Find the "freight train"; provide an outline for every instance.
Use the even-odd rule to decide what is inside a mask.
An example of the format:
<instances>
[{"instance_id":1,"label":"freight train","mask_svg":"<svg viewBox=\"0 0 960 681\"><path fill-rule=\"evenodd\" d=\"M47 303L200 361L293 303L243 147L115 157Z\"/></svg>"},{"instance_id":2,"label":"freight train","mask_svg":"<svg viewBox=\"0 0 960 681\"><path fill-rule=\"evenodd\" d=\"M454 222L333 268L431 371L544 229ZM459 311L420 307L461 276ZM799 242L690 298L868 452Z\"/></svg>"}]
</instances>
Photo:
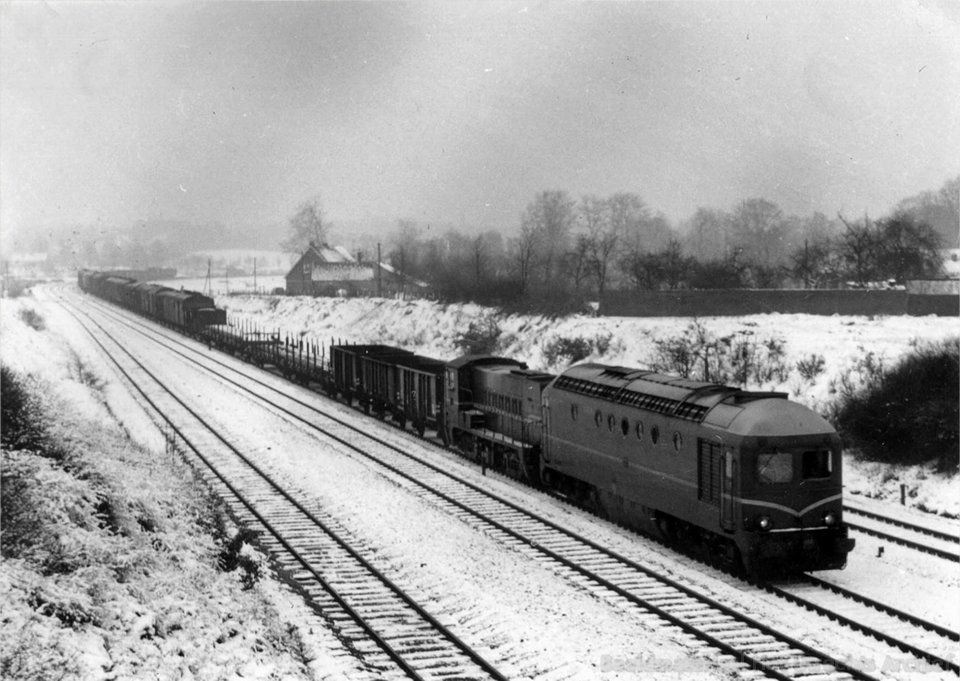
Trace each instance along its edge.
<instances>
[{"instance_id":1,"label":"freight train","mask_svg":"<svg viewBox=\"0 0 960 681\"><path fill-rule=\"evenodd\" d=\"M178 290L157 284L140 282L129 276L107 272L98 272L84 269L78 272L77 284L81 290L175 327L190 333L197 333L205 327L226 324L226 311L216 308L213 298L194 291Z\"/></svg>"},{"instance_id":2,"label":"freight train","mask_svg":"<svg viewBox=\"0 0 960 681\"><path fill-rule=\"evenodd\" d=\"M406 426L409 422L420 435L433 429L444 443L489 468L534 486L546 488L623 525L651 534L709 561L756 575L843 568L854 544L842 519L841 441L833 427L820 416L781 393L751 391L633 368L592 363L574 365L559 375L533 371L515 359L472 354L446 362L387 345L334 344L319 372L315 363L299 370L290 356L276 357L285 374L318 384L325 392ZM86 289L82 279L80 288L143 312L146 308L133 297L136 284L107 281ZM184 329L193 329L213 343L223 335L202 327L212 318L211 305L195 308ZM141 289L142 301L162 294Z\"/></svg>"}]
</instances>

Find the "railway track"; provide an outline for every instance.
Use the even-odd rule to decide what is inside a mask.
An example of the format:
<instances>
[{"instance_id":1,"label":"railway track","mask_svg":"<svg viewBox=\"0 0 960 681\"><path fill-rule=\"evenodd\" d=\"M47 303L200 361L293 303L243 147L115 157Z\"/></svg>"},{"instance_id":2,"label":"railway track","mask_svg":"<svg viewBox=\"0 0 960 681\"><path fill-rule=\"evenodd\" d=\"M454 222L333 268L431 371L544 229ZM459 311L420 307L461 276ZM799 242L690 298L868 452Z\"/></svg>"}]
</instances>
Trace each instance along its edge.
<instances>
[{"instance_id":1,"label":"railway track","mask_svg":"<svg viewBox=\"0 0 960 681\"><path fill-rule=\"evenodd\" d=\"M242 452L117 341L102 325L91 319L97 334L77 314L71 313L159 419L176 434L176 440L205 481L225 502L238 523L254 531L276 567L334 630L347 649L356 655L375 678L444 679L506 679L502 673L416 602L375 565L371 557L375 551L355 540L331 517L277 481Z\"/></svg>"},{"instance_id":2,"label":"railway track","mask_svg":"<svg viewBox=\"0 0 960 681\"><path fill-rule=\"evenodd\" d=\"M913 656L929 665L960 675L960 667L955 660L956 646L960 640L960 636L957 632L928 621L824 580L808 574L795 581L785 584L764 584L760 586L769 592L827 618L861 632Z\"/></svg>"},{"instance_id":3,"label":"railway track","mask_svg":"<svg viewBox=\"0 0 960 681\"><path fill-rule=\"evenodd\" d=\"M843 511L847 514L846 523L851 529L883 540L954 562L960 562L960 536L900 520L844 504ZM853 522L849 518L850 513L861 517Z\"/></svg>"},{"instance_id":4,"label":"railway track","mask_svg":"<svg viewBox=\"0 0 960 681\"><path fill-rule=\"evenodd\" d=\"M605 591L607 596L656 615L755 670L777 679L873 678L844 663L698 592L617 554L455 476L429 462L410 455L389 442L362 431L253 377L252 380L278 394L272 399L253 394L293 420L315 430L408 481L421 494L448 508L451 513L497 537L540 563L547 563L590 589ZM907 652L925 663L938 664L941 658L901 639L858 622L854 628L893 647ZM253 392L233 379L221 375L221 379L244 391ZM850 626L824 607L820 614ZM170 341L188 351L189 346L176 339ZM250 380L251 376L213 360ZM362 448L353 443L361 436L366 444ZM200 362L177 349L188 361Z\"/></svg>"}]
</instances>

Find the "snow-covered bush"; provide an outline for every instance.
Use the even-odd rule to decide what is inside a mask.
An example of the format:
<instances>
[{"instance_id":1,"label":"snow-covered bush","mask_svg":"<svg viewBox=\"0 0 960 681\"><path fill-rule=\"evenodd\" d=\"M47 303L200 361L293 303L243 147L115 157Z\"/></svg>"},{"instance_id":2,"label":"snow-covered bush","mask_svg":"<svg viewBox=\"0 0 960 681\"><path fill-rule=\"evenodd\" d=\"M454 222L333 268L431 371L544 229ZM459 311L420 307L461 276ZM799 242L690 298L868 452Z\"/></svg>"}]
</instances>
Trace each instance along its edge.
<instances>
[{"instance_id":1,"label":"snow-covered bush","mask_svg":"<svg viewBox=\"0 0 960 681\"><path fill-rule=\"evenodd\" d=\"M760 386L767 383L786 381L790 370L785 360L785 342L778 338L759 339L751 329L742 329L733 333L720 336L713 335L700 321L694 321L684 331L682 335L654 341L656 351L652 366L654 370L697 380L720 383L732 383L744 386Z\"/></svg>"},{"instance_id":2,"label":"snow-covered bush","mask_svg":"<svg viewBox=\"0 0 960 681\"><path fill-rule=\"evenodd\" d=\"M39 400L36 396L37 390L30 390L30 381L5 366L0 366L0 442L4 448L39 450L49 449Z\"/></svg>"},{"instance_id":3,"label":"snow-covered bush","mask_svg":"<svg viewBox=\"0 0 960 681\"><path fill-rule=\"evenodd\" d=\"M29 326L35 330L40 331L44 330L45 324L43 317L36 310L31 307L23 307L20 311L20 318Z\"/></svg>"},{"instance_id":4,"label":"snow-covered bush","mask_svg":"<svg viewBox=\"0 0 960 681\"><path fill-rule=\"evenodd\" d=\"M804 380L812 382L820 375L824 372L825 366L825 357L821 354L812 354L807 357L797 361L796 366L799 373Z\"/></svg>"},{"instance_id":5,"label":"snow-covered bush","mask_svg":"<svg viewBox=\"0 0 960 681\"><path fill-rule=\"evenodd\" d=\"M869 460L903 464L914 464L936 461L941 472L956 473L958 466L957 455L960 438L960 337L920 346L888 370L870 353L864 354L857 377L843 376L832 419L848 444Z\"/></svg>"},{"instance_id":6,"label":"snow-covered bush","mask_svg":"<svg viewBox=\"0 0 960 681\"><path fill-rule=\"evenodd\" d=\"M238 569L228 573L217 568L218 558L235 530L226 519L219 501L192 477L188 467L131 443L120 430L83 419L44 382L5 371L3 375L3 442L0 465L0 500L2 511L0 598L4 604L0 625L0 678L47 679L139 678L239 678L259 669L269 670L270 678L305 678L308 655L296 629L285 623L263 597L265 561L247 541L238 541L234 552ZM36 448L13 448L28 442Z\"/></svg>"},{"instance_id":7,"label":"snow-covered bush","mask_svg":"<svg viewBox=\"0 0 960 681\"><path fill-rule=\"evenodd\" d=\"M552 366L562 363L567 365L579 362L592 355L604 355L610 349L612 334L598 334L591 338L581 336L573 337L560 336L552 338L544 343L542 351L545 361Z\"/></svg>"},{"instance_id":8,"label":"snow-covered bush","mask_svg":"<svg viewBox=\"0 0 960 681\"><path fill-rule=\"evenodd\" d=\"M501 329L497 318L493 315L488 315L470 322L467 330L458 334L454 341L454 345L462 352L468 354L495 354L501 335Z\"/></svg>"}]
</instances>

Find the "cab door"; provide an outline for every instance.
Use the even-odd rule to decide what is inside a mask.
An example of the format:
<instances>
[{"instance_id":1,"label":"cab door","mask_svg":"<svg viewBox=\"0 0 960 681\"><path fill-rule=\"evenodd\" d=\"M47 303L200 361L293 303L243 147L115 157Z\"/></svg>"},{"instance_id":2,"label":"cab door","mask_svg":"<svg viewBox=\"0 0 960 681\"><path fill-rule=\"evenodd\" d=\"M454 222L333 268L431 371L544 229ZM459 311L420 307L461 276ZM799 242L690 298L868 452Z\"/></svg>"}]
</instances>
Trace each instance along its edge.
<instances>
[{"instance_id":1,"label":"cab door","mask_svg":"<svg viewBox=\"0 0 960 681\"><path fill-rule=\"evenodd\" d=\"M725 531L732 532L735 527L735 503L734 499L737 462L732 449L726 448L721 458L721 472L720 524Z\"/></svg>"}]
</instances>

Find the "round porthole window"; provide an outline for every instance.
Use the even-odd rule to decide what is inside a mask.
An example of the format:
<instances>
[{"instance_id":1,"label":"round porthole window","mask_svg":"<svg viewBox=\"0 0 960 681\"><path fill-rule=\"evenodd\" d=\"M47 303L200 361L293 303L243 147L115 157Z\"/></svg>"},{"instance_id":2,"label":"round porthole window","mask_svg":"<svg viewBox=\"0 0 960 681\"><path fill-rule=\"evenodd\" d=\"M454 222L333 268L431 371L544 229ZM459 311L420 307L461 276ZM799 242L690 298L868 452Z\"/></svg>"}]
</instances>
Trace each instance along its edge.
<instances>
[{"instance_id":1,"label":"round porthole window","mask_svg":"<svg viewBox=\"0 0 960 681\"><path fill-rule=\"evenodd\" d=\"M578 404L572 403L570 407L570 414L572 420L576 421L578 417Z\"/></svg>"},{"instance_id":2,"label":"round porthole window","mask_svg":"<svg viewBox=\"0 0 960 681\"><path fill-rule=\"evenodd\" d=\"M626 417L621 420L621 431L623 436L627 436L629 432L629 421Z\"/></svg>"},{"instance_id":3,"label":"round porthole window","mask_svg":"<svg viewBox=\"0 0 960 681\"><path fill-rule=\"evenodd\" d=\"M680 432L675 432L673 435L673 444L676 451L680 450L682 446L682 436Z\"/></svg>"},{"instance_id":4,"label":"round porthole window","mask_svg":"<svg viewBox=\"0 0 960 681\"><path fill-rule=\"evenodd\" d=\"M636 424L635 429L637 439L642 439L644 434L644 430L643 423L638 421Z\"/></svg>"},{"instance_id":5,"label":"round porthole window","mask_svg":"<svg viewBox=\"0 0 960 681\"><path fill-rule=\"evenodd\" d=\"M650 430L650 436L653 443L657 445L659 438L659 429L657 426L653 426Z\"/></svg>"},{"instance_id":6,"label":"round porthole window","mask_svg":"<svg viewBox=\"0 0 960 681\"><path fill-rule=\"evenodd\" d=\"M616 424L616 418L613 414L609 414L607 418L607 422L608 428L612 433Z\"/></svg>"},{"instance_id":7,"label":"round porthole window","mask_svg":"<svg viewBox=\"0 0 960 681\"><path fill-rule=\"evenodd\" d=\"M601 411L597 410L595 413L595 417L594 418L596 426L599 427L601 426L603 419L603 417Z\"/></svg>"}]
</instances>

